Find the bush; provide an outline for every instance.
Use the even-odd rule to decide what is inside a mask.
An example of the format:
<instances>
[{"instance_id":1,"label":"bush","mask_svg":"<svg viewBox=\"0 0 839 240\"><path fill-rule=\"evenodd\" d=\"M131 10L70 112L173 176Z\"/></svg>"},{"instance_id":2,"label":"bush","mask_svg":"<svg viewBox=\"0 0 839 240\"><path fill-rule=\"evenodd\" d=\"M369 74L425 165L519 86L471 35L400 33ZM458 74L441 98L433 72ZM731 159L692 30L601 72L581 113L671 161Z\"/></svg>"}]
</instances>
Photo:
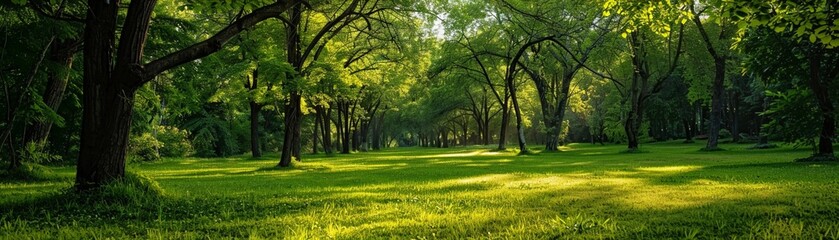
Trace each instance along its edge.
<instances>
[{"instance_id":1,"label":"bush","mask_svg":"<svg viewBox=\"0 0 839 240\"><path fill-rule=\"evenodd\" d=\"M162 145L159 150L159 154L164 157L184 157L192 155L194 152L193 146L189 140L189 132L173 126L156 126L155 129L157 132L157 139Z\"/></svg>"},{"instance_id":2,"label":"bush","mask_svg":"<svg viewBox=\"0 0 839 240\"><path fill-rule=\"evenodd\" d=\"M129 160L133 162L144 161L155 161L160 160L159 148L163 147L163 143L157 140L154 136L149 133L144 133L138 136L132 136L129 140L128 152L128 156Z\"/></svg>"},{"instance_id":3,"label":"bush","mask_svg":"<svg viewBox=\"0 0 839 240\"><path fill-rule=\"evenodd\" d=\"M2 175L2 179L29 181L49 180L54 178L53 172L48 168L39 164L33 163L22 163L22 165L16 169L8 171L4 171Z\"/></svg>"},{"instance_id":4,"label":"bush","mask_svg":"<svg viewBox=\"0 0 839 240\"><path fill-rule=\"evenodd\" d=\"M141 205L160 200L164 193L162 189L157 182L145 176L131 172L126 172L124 177L121 179L104 185L98 193L99 194L98 198L125 204L130 204Z\"/></svg>"},{"instance_id":5,"label":"bush","mask_svg":"<svg viewBox=\"0 0 839 240\"><path fill-rule=\"evenodd\" d=\"M732 137L732 133L726 129L720 129L718 134L719 134L718 136L720 139L725 138L730 138Z\"/></svg>"},{"instance_id":6,"label":"bush","mask_svg":"<svg viewBox=\"0 0 839 240\"><path fill-rule=\"evenodd\" d=\"M60 155L50 154L47 150L46 146L46 142L28 142L23 148L19 150L20 156L22 162L35 163L40 164L58 161L62 160Z\"/></svg>"}]
</instances>

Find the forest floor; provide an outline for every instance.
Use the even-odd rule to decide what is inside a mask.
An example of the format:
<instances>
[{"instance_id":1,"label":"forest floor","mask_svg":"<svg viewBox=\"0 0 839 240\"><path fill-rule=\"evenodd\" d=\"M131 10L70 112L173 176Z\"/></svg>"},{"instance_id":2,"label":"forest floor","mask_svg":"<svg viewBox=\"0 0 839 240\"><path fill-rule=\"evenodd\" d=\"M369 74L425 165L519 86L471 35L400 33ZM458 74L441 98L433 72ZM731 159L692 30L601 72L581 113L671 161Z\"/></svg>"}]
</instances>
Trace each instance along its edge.
<instances>
[{"instance_id":1,"label":"forest floor","mask_svg":"<svg viewBox=\"0 0 839 240\"><path fill-rule=\"evenodd\" d=\"M0 180L0 239L46 238L138 238L167 239L212 238L362 239L381 238L414 239L488 238L492 239L597 238L634 239L670 238L685 239L730 238L839 239L839 163L797 163L792 160L810 155L809 149L794 150L788 147L763 150L748 150L749 145L722 145L728 151L710 152L697 151L704 145L671 142L644 145L641 153L621 153L623 146L611 145L572 144L559 152L518 156L514 153L491 151L489 146L456 147L447 149L399 148L346 155L304 155L304 161L289 169L275 169L277 156L253 159L246 156L211 159L185 158L129 165L129 170L154 179L163 191L162 197L145 197L130 188L123 188L106 200L86 198L70 191L74 169L70 167L50 167L47 179L28 181Z\"/></svg>"}]
</instances>

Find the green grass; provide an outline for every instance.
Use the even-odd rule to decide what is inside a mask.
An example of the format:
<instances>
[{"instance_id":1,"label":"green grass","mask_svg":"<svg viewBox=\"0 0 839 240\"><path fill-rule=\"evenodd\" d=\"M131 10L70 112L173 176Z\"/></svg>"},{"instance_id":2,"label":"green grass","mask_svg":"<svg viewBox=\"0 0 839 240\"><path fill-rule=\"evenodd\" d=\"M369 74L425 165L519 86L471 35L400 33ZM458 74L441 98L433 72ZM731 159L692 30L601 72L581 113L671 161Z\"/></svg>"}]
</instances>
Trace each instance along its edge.
<instances>
[{"instance_id":1,"label":"green grass","mask_svg":"<svg viewBox=\"0 0 839 240\"><path fill-rule=\"evenodd\" d=\"M640 239L661 238L688 239L726 238L839 239L839 163L794 163L794 159L808 156L811 152L784 147L762 150L747 150L748 145L723 144L726 151L714 152L698 151L704 145L673 142L644 145L642 153L622 154L623 146L571 145L560 152L517 156L515 152L493 152L489 146L445 149L405 148L337 156L309 155L291 169L275 169L276 156L254 159L245 156L219 159L169 159L161 162L133 165L128 168L158 182L164 193L162 197L143 197L141 201L111 201L81 197L65 190L72 185L73 168L51 168L54 177L38 181L0 181L0 238L12 239L35 238L213 238L362 239L380 238L411 239L506 239L585 238Z\"/></svg>"}]
</instances>

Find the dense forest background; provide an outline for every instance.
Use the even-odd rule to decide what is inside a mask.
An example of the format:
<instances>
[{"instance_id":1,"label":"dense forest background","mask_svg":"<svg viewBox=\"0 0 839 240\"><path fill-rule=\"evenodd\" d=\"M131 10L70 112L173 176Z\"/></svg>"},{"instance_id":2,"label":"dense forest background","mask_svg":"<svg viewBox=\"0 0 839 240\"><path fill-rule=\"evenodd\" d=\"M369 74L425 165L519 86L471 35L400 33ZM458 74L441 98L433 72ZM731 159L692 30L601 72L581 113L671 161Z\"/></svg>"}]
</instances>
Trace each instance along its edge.
<instances>
[{"instance_id":1,"label":"dense forest background","mask_svg":"<svg viewBox=\"0 0 839 240\"><path fill-rule=\"evenodd\" d=\"M557 151L566 143L625 144L629 152L641 150L644 143L673 140L708 141L705 150L719 150L717 143L727 141L755 144L757 148L771 147L770 141L813 147L814 159L833 159L837 104L836 87L839 70L839 7L835 1L613 1L530 1L508 0L478 1L411 1L407 0L289 1L18 1L0 3L0 57L2 157L12 170L24 163L77 163L77 186L93 186L123 176L126 161L154 161L164 157L217 157L249 153L258 158L265 152L280 152L279 166L306 159L304 153L339 154L406 146L449 147L464 145L489 145L504 151L511 144L525 154L534 145L544 145L544 151Z\"/></svg>"}]
</instances>

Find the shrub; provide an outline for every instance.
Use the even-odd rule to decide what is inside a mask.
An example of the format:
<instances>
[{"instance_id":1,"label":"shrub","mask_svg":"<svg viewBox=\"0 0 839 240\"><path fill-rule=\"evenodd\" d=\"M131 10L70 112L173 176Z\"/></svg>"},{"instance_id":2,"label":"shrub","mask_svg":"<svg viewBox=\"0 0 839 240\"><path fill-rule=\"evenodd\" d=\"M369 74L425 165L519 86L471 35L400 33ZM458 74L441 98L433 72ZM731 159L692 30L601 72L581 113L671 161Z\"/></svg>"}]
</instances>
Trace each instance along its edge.
<instances>
[{"instance_id":1,"label":"shrub","mask_svg":"<svg viewBox=\"0 0 839 240\"><path fill-rule=\"evenodd\" d=\"M46 147L46 142L28 142L24 147L19 150L20 156L22 162L41 164L46 163L53 162L61 160L61 156L49 153Z\"/></svg>"},{"instance_id":2,"label":"shrub","mask_svg":"<svg viewBox=\"0 0 839 240\"><path fill-rule=\"evenodd\" d=\"M156 138L162 145L159 150L159 154L164 157L185 157L193 154L194 150L192 145L188 138L189 132L173 126L156 126L157 136Z\"/></svg>"},{"instance_id":3,"label":"shrub","mask_svg":"<svg viewBox=\"0 0 839 240\"><path fill-rule=\"evenodd\" d=\"M30 181L50 180L50 179L54 178L53 172L48 168L39 164L33 163L28 163L24 162L21 166L13 170L5 171L1 174L3 179Z\"/></svg>"},{"instance_id":4,"label":"shrub","mask_svg":"<svg viewBox=\"0 0 839 240\"><path fill-rule=\"evenodd\" d=\"M129 160L134 162L141 161L155 161L160 160L159 148L163 147L163 143L157 140L152 134L148 133L144 133L138 136L132 136L129 140L128 152L128 156Z\"/></svg>"},{"instance_id":5,"label":"shrub","mask_svg":"<svg viewBox=\"0 0 839 240\"><path fill-rule=\"evenodd\" d=\"M720 129L718 134L719 138L731 138L732 136L731 132L726 129Z\"/></svg>"},{"instance_id":6,"label":"shrub","mask_svg":"<svg viewBox=\"0 0 839 240\"><path fill-rule=\"evenodd\" d=\"M98 194L101 194L98 199L104 199L124 204L130 204L141 205L160 200L164 193L162 189L157 182L143 175L131 172L126 172L123 178L114 182L109 183L103 186Z\"/></svg>"}]
</instances>

